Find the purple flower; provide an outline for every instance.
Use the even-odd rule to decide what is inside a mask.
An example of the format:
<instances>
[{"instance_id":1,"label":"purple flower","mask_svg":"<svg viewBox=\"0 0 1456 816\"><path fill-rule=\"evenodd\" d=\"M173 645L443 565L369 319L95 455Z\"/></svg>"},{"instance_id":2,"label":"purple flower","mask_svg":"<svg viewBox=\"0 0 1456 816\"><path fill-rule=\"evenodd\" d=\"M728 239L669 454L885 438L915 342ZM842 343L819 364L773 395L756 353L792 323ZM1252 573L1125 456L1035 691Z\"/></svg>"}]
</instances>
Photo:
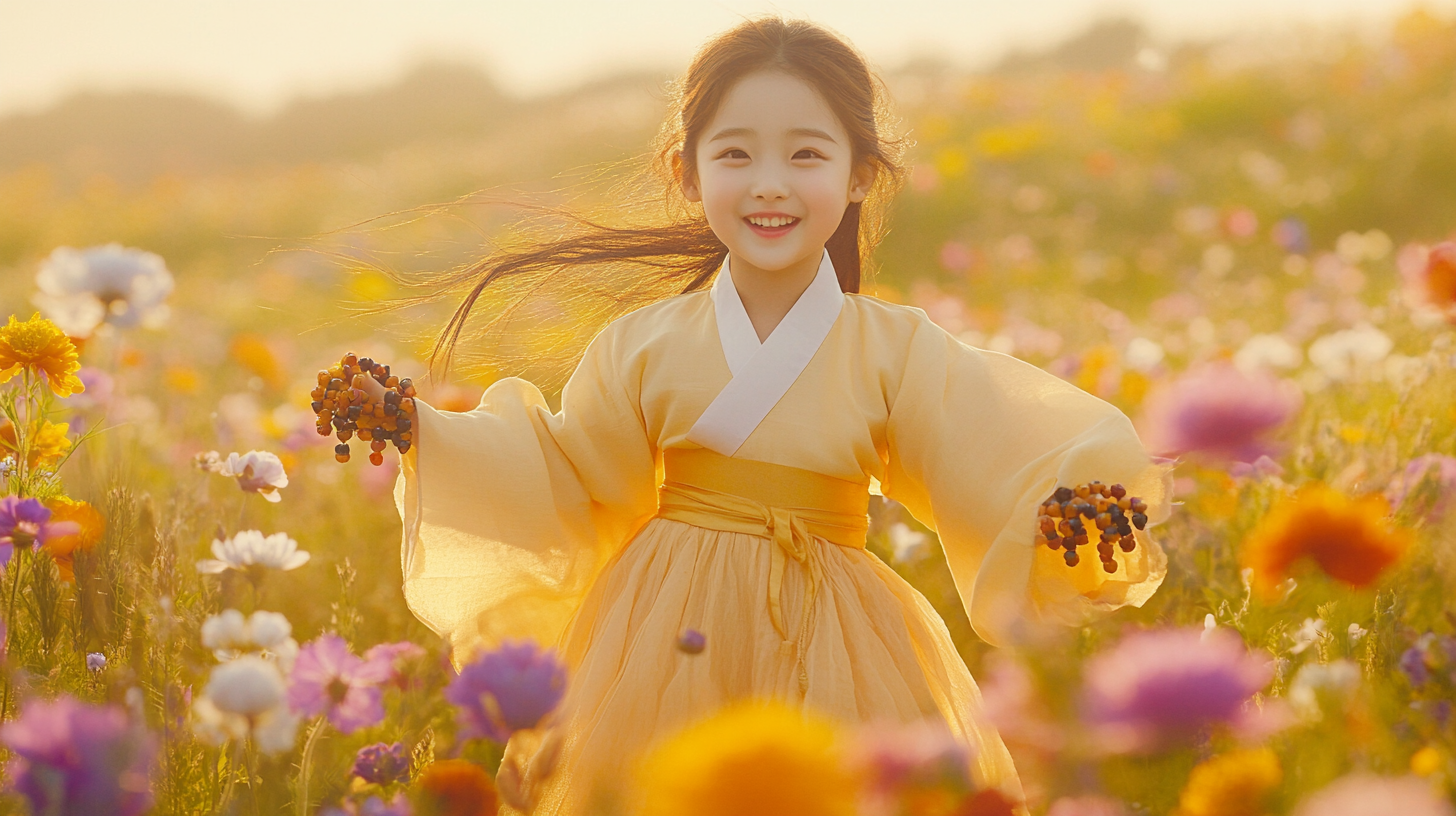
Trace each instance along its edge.
<instances>
[{"instance_id":1,"label":"purple flower","mask_svg":"<svg viewBox=\"0 0 1456 816\"><path fill-rule=\"evenodd\" d=\"M536 727L561 701L566 688L566 671L553 650L542 650L532 641L506 642L497 649L486 652L465 667L445 690L445 698L456 706L462 735L466 738L485 738L504 743L514 731Z\"/></svg>"},{"instance_id":2,"label":"purple flower","mask_svg":"<svg viewBox=\"0 0 1456 816\"><path fill-rule=\"evenodd\" d=\"M1387 496L1393 507L1400 507L1408 497L1413 498L1413 510L1433 523L1440 521L1456 501L1456 458L1437 454L1425 454L1410 461L1405 469L1393 479L1387 490Z\"/></svg>"},{"instance_id":3,"label":"purple flower","mask_svg":"<svg viewBox=\"0 0 1456 816\"><path fill-rule=\"evenodd\" d=\"M902 791L944 788L965 793L975 787L971 774L973 752L969 745L956 739L942 721L922 720L909 724L872 723L861 728L853 744L851 765L860 770L859 776L867 781L873 798L882 798Z\"/></svg>"},{"instance_id":4,"label":"purple flower","mask_svg":"<svg viewBox=\"0 0 1456 816\"><path fill-rule=\"evenodd\" d=\"M105 669L107 662L106 656L101 653L88 653L86 656L86 664L88 669L93 672L99 672Z\"/></svg>"},{"instance_id":5,"label":"purple flower","mask_svg":"<svg viewBox=\"0 0 1456 816\"><path fill-rule=\"evenodd\" d=\"M287 694L289 706L295 713L310 717L326 713L330 721L344 734L377 724L383 719L382 693L379 685L389 678L390 669L387 665L374 661L367 661L351 653L347 642L337 635L326 634L303 646L295 661Z\"/></svg>"},{"instance_id":6,"label":"purple flower","mask_svg":"<svg viewBox=\"0 0 1456 816\"><path fill-rule=\"evenodd\" d=\"M399 642L379 644L368 649L363 656L364 660L378 664L387 671L385 684L394 683L402 687L406 685L404 666L425 656L425 649L411 642L401 641Z\"/></svg>"},{"instance_id":7,"label":"purple flower","mask_svg":"<svg viewBox=\"0 0 1456 816\"><path fill-rule=\"evenodd\" d=\"M706 648L706 637L700 632L693 629L686 629L679 637L676 644L678 649L686 654L695 655L699 654Z\"/></svg>"},{"instance_id":8,"label":"purple flower","mask_svg":"<svg viewBox=\"0 0 1456 816\"><path fill-rule=\"evenodd\" d=\"M361 803L345 802L339 806L325 808L320 812L320 816L413 816L413 809L404 794L400 793L387 802L377 796L370 796Z\"/></svg>"},{"instance_id":9,"label":"purple flower","mask_svg":"<svg viewBox=\"0 0 1456 816\"><path fill-rule=\"evenodd\" d=\"M1430 783L1414 776L1398 777L1382 777L1364 773L1356 773L1341 778L1305 799L1294 812L1294 816L1385 816L1390 813L1404 816L1456 816L1456 809L1438 797Z\"/></svg>"},{"instance_id":10,"label":"purple flower","mask_svg":"<svg viewBox=\"0 0 1456 816\"><path fill-rule=\"evenodd\" d=\"M15 755L5 768L10 787L28 800L33 814L114 814L118 816L138 816L150 808L153 802L148 775L157 749L154 737L139 728L132 728L122 708L85 705L65 695L52 702L35 702L25 707L18 719L0 727L0 739Z\"/></svg>"},{"instance_id":11,"label":"purple flower","mask_svg":"<svg viewBox=\"0 0 1456 816\"><path fill-rule=\"evenodd\" d=\"M1249 462L1277 451L1268 437L1291 418L1302 406L1303 396L1296 385L1263 372L1244 373L1228 363L1210 363L1188 372L1174 382L1160 387L1147 397L1144 417L1150 451L1170 455L1199 452L1218 458Z\"/></svg>"},{"instance_id":12,"label":"purple flower","mask_svg":"<svg viewBox=\"0 0 1456 816\"><path fill-rule=\"evenodd\" d=\"M1239 636L1225 628L1188 627L1137 632L1125 637L1117 646L1087 661L1083 702L1086 720L1100 736L1105 750L1115 753L1148 751L1177 740L1190 738L1209 725L1224 724L1251 730L1260 726L1244 705L1273 678L1272 661L1250 655Z\"/></svg>"},{"instance_id":13,"label":"purple flower","mask_svg":"<svg viewBox=\"0 0 1456 816\"><path fill-rule=\"evenodd\" d=\"M16 547L24 549L43 544L48 538L79 533L80 525L72 521L50 522L51 510L43 505L38 499L7 496L0 500L0 565L8 564Z\"/></svg>"},{"instance_id":14,"label":"purple flower","mask_svg":"<svg viewBox=\"0 0 1456 816\"><path fill-rule=\"evenodd\" d=\"M1407 676L1412 686L1418 687L1424 685L1430 678L1430 673L1426 663L1424 650L1419 646L1413 646L1404 652L1399 661L1399 667Z\"/></svg>"},{"instance_id":15,"label":"purple flower","mask_svg":"<svg viewBox=\"0 0 1456 816\"><path fill-rule=\"evenodd\" d=\"M408 779L410 759L403 743L397 742L392 744L378 743L361 748L358 752L351 772L366 782L385 786Z\"/></svg>"},{"instance_id":16,"label":"purple flower","mask_svg":"<svg viewBox=\"0 0 1456 816\"><path fill-rule=\"evenodd\" d=\"M1260 457L1252 463L1238 462L1232 463L1229 468L1229 475L1237 479L1242 478L1261 479L1283 477L1285 470L1276 462L1266 455Z\"/></svg>"}]
</instances>

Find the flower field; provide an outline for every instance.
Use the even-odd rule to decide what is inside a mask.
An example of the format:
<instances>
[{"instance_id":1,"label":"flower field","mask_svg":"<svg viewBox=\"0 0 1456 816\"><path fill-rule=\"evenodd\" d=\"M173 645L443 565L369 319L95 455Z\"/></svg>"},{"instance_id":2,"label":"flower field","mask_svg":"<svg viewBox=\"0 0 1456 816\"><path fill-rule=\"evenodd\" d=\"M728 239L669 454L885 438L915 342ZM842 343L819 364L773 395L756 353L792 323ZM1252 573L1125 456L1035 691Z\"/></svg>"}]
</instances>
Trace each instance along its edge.
<instances>
[{"instance_id":1,"label":"flower field","mask_svg":"<svg viewBox=\"0 0 1456 816\"><path fill-rule=\"evenodd\" d=\"M1150 601L1074 627L1029 632L1023 648L993 651L973 635L934 537L892 501L875 500L869 548L919 588L944 617L1022 774L1025 805L972 784L967 751L934 726L853 725L801 716L771 701L746 701L667 738L630 779L602 781L600 814L629 816L616 802L639 795L651 814L1186 816L1454 816L1456 807L1456 229L1456 22L1416 10L1382 33L1318 32L1142 52L1125 64L1093 69L1048 56L969 76L924 64L885 75L914 148L869 293L920 308L964 342L1024 358L1124 409L1157 454L1175 459L1176 511L1152 532L1168 551L1168 577ZM501 100L499 116L441 124L420 111L452 98L383 90L376 97L302 102L271 124L233 123L258 149L229 148L183 103L124 97L141 129L53 136L67 112L0 118L0 620L0 743L6 756L0 814L494 814L501 803L525 811L533 792L502 748L509 736L547 724L571 678L547 644L515 643L457 659L404 606L394 491L399 456L336 462L337 439L315 430L318 376L349 352L387 362L438 409L469 411L493 379L519 373L559 390L559 333L525 331L449 380L425 378L431 342L455 303L418 304L380 317L359 310L412 294L385 270L437 270L468 261L509 225L502 211L461 195L504 187L558 197L576 172L645 151L661 112L640 77L539 101ZM433 123L422 133L348 117L368 109ZM714 646L713 633L683 632L684 660ZM469 91L469 81L437 68L422 81ZM570 325L571 305L529 319Z\"/></svg>"}]
</instances>

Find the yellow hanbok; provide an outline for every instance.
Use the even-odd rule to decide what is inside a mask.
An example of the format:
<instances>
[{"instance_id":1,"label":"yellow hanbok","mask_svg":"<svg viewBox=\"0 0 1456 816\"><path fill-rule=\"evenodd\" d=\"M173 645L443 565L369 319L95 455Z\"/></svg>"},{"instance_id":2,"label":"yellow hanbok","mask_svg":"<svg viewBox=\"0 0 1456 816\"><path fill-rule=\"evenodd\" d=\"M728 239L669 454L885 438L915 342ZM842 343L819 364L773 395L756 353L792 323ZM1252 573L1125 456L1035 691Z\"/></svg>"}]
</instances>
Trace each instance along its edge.
<instances>
[{"instance_id":1,"label":"yellow hanbok","mask_svg":"<svg viewBox=\"0 0 1456 816\"><path fill-rule=\"evenodd\" d=\"M1090 481L1120 482L1148 501L1155 522L1168 510L1168 468L1151 462L1127 418L1114 407L1018 359L964 345L914 308L834 290L829 323L798 374L742 440L728 443L734 471L713 489L719 454L688 439L704 412L749 363L739 360L725 328L721 285L657 302L614 321L591 341L552 414L537 387L516 377L496 381L469 412L445 412L418 399L417 444L404 455L395 497L403 522L404 592L412 612L453 645L457 660L508 638L530 638L559 649L570 671L569 691L557 720L560 756L548 777L532 759L541 733L518 733L506 754L521 765L536 814L581 814L597 781L624 778L636 757L657 739L733 700L771 695L853 722L938 717L975 749L977 781L1019 795L1020 787L1010 756L983 712L977 687L931 603L863 545L863 528L852 530L855 507L862 522L870 479L939 536L959 593L978 634L994 645L1015 643L1023 626L1044 622L1071 623L1149 598L1163 580L1167 559L1145 533L1112 575L1090 556L1074 569L1035 539L1036 508L1058 486ZM781 513L775 487L804 493L782 504L801 507L819 494L842 506ZM704 633L708 647L695 656L674 647L687 628ZM673 467L699 484L674 488Z\"/></svg>"}]
</instances>

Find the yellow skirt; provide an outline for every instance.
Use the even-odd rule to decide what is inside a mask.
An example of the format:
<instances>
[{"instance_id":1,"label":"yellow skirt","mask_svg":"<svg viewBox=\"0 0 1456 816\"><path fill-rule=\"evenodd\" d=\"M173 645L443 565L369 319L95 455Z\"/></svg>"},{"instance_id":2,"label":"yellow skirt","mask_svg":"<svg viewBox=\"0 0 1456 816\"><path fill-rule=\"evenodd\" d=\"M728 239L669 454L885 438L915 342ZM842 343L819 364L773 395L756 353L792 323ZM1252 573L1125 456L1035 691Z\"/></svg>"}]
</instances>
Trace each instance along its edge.
<instances>
[{"instance_id":1,"label":"yellow skirt","mask_svg":"<svg viewBox=\"0 0 1456 816\"><path fill-rule=\"evenodd\" d=\"M866 548L868 487L797 468L725 457L704 449L666 451L658 512L617 555L594 584L559 646L570 671L569 690L552 728L518 734L508 745L504 765L521 769L520 781L501 778L535 803L531 816L573 816L590 812L599 790L620 791L633 772L634 761L658 740L736 700L770 697L792 702L848 722L942 720L974 749L973 778L1019 799L1022 792L1011 758L982 710L980 693L932 604ZM694 656L675 648L679 635L690 628L705 635L707 647ZM500 813L517 816L523 812L504 804ZM631 801L617 803L624 813L634 812Z\"/></svg>"}]
</instances>

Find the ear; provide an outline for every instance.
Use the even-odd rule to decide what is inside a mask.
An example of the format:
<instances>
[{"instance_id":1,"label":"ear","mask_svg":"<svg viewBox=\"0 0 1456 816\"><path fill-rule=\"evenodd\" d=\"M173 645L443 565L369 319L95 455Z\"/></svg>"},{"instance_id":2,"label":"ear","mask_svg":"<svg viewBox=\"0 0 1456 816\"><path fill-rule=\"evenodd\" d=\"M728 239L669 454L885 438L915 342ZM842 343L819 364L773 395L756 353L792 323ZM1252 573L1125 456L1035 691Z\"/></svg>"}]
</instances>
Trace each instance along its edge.
<instances>
[{"instance_id":1,"label":"ear","mask_svg":"<svg viewBox=\"0 0 1456 816\"><path fill-rule=\"evenodd\" d=\"M849 199L850 203L861 202L865 199L877 176L877 167L871 163L867 162L856 168L852 175L849 193Z\"/></svg>"},{"instance_id":2,"label":"ear","mask_svg":"<svg viewBox=\"0 0 1456 816\"><path fill-rule=\"evenodd\" d=\"M701 195L695 179L686 177L684 170L684 165L681 148L672 153L672 164L674 176L678 179L686 199L691 202L701 202Z\"/></svg>"}]
</instances>

